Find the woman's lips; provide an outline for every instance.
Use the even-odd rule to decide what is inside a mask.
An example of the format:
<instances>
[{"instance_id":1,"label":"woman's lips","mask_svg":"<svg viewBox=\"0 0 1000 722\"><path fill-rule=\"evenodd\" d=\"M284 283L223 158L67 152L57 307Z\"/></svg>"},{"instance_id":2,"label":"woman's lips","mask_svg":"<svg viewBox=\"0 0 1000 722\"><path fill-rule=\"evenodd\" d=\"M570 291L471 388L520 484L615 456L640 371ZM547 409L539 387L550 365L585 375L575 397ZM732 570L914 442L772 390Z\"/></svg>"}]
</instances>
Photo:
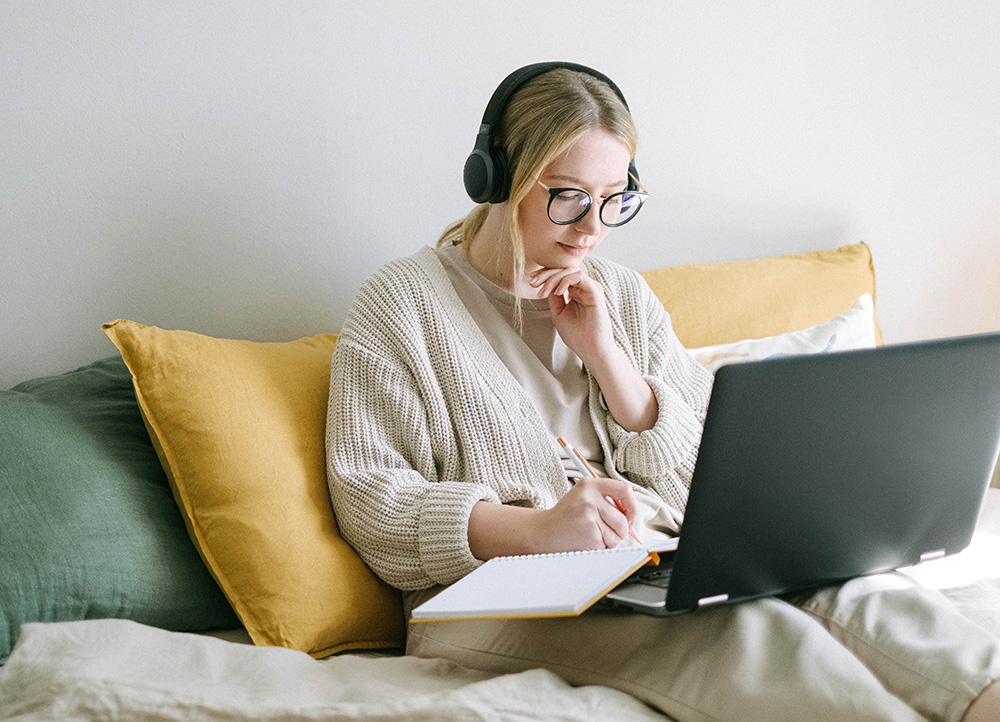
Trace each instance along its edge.
<instances>
[{"instance_id":1,"label":"woman's lips","mask_svg":"<svg viewBox=\"0 0 1000 722\"><path fill-rule=\"evenodd\" d=\"M563 250L571 255L576 256L582 256L586 255L589 250L589 246L571 246L563 243L559 243L559 244Z\"/></svg>"}]
</instances>

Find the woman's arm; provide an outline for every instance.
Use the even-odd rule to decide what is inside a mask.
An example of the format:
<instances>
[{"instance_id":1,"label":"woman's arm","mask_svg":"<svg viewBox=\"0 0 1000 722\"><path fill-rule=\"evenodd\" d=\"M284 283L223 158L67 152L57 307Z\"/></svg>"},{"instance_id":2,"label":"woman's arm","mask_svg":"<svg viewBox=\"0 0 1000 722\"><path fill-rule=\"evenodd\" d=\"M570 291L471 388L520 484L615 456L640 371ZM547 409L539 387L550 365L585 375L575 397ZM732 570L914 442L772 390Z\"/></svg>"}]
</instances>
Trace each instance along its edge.
<instances>
[{"instance_id":1,"label":"woman's arm","mask_svg":"<svg viewBox=\"0 0 1000 722\"><path fill-rule=\"evenodd\" d=\"M633 482L653 490L676 511L678 526L684 508L714 377L689 355L673 332L668 313L639 274L602 259L590 259L587 266L604 298L592 301L595 311L604 303L605 314L591 313L591 332L579 333L580 324L574 323L556 327L566 343L581 356L599 386L607 408L606 427L612 454L604 463ZM550 310L569 320L582 309L557 298L579 279L568 271L558 273L548 269L536 273L535 284L540 296L548 294ZM605 365L601 359L613 360L619 352L628 368L622 370L621 361ZM654 414L651 422L649 416L629 416L639 410ZM617 352L604 345L611 336ZM655 399L651 403L644 397L647 390ZM639 377L646 388L637 385L635 377ZM588 341L601 343L587 348Z\"/></svg>"},{"instance_id":2,"label":"woman's arm","mask_svg":"<svg viewBox=\"0 0 1000 722\"><path fill-rule=\"evenodd\" d=\"M496 494L484 485L438 479L430 447L429 412L413 378L401 364L352 342L349 335L342 334L332 358L330 396L326 434L327 468L331 500L341 534L380 577L399 589L417 589L455 581L479 565L467 547L466 526L473 505L482 500L500 501Z\"/></svg>"},{"instance_id":3,"label":"woman's arm","mask_svg":"<svg viewBox=\"0 0 1000 722\"><path fill-rule=\"evenodd\" d=\"M579 480L552 508L542 510L481 501L472 508L468 525L468 539L471 552L477 559L485 560L498 556L614 548L628 535L630 525L639 510L629 482L604 478L585 478ZM616 500L621 503L624 514L614 505Z\"/></svg>"},{"instance_id":4,"label":"woman's arm","mask_svg":"<svg viewBox=\"0 0 1000 722\"><path fill-rule=\"evenodd\" d=\"M657 420L658 412L658 403L651 387L635 368L621 349L616 345L604 353L584 362L587 368L597 381L609 411L619 426L630 432L641 432L652 428Z\"/></svg>"},{"instance_id":5,"label":"woman's arm","mask_svg":"<svg viewBox=\"0 0 1000 722\"><path fill-rule=\"evenodd\" d=\"M603 286L580 269L542 269L533 274L532 283L538 290L538 298L547 298L554 325L566 345L575 352L598 383L609 411L618 425L629 432L640 432L652 428L657 419L657 400L651 388L615 341Z\"/></svg>"}]
</instances>

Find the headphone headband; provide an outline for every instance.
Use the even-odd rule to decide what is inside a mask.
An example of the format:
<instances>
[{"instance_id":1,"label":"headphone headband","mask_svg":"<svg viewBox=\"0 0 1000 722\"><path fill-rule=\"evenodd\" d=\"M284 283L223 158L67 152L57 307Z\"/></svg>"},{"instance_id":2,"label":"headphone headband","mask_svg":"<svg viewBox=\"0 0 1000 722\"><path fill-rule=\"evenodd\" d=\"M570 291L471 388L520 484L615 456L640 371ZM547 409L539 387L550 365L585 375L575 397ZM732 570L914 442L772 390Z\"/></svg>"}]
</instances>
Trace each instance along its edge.
<instances>
[{"instance_id":1,"label":"headphone headband","mask_svg":"<svg viewBox=\"0 0 1000 722\"><path fill-rule=\"evenodd\" d=\"M495 131L504 109L512 96L522 85L537 76L555 69L566 69L587 74L607 84L628 110L628 105L621 91L607 76L589 67L569 62L542 62L520 68L509 74L495 90L485 110L475 145L466 162L464 170L464 182L467 193L477 203L501 203L509 197L511 181L505 149L495 146ZM628 169L633 176L638 177L633 162ZM629 188L634 190L634 180L629 178Z\"/></svg>"},{"instance_id":2,"label":"headphone headband","mask_svg":"<svg viewBox=\"0 0 1000 722\"><path fill-rule=\"evenodd\" d=\"M556 69L565 69L585 73L602 81L608 85L628 109L628 105L622 93L611 79L594 69L578 64L566 62L543 62L526 66L516 70L509 74L494 92L487 106L483 116L482 125L490 127L490 131L500 121L500 117L510 98L519 87L537 76Z\"/></svg>"}]
</instances>

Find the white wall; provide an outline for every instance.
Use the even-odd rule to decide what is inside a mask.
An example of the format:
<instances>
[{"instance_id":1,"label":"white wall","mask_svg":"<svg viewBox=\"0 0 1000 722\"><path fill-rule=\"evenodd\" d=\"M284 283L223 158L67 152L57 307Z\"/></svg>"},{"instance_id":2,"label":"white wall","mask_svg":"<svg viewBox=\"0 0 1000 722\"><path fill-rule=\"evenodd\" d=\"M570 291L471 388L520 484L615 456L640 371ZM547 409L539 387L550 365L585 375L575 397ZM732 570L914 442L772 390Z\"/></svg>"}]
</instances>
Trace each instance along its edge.
<instances>
[{"instance_id":1,"label":"white wall","mask_svg":"<svg viewBox=\"0 0 1000 722\"><path fill-rule=\"evenodd\" d=\"M278 341L338 329L361 279L384 262L435 241L443 226L469 209L460 175L489 94L508 71L531 61L565 59L592 65L616 79L629 101L643 134L637 164L653 196L636 223L613 234L602 252L641 269L686 262L756 257L868 241L876 258L881 323L888 342L1000 329L1000 42L1000 4L992 0L835 2L789 0L630 2L370 2L262 0L7 0L0 3L0 389L44 373L61 372L115 352L99 325L116 318L222 336Z\"/></svg>"}]
</instances>

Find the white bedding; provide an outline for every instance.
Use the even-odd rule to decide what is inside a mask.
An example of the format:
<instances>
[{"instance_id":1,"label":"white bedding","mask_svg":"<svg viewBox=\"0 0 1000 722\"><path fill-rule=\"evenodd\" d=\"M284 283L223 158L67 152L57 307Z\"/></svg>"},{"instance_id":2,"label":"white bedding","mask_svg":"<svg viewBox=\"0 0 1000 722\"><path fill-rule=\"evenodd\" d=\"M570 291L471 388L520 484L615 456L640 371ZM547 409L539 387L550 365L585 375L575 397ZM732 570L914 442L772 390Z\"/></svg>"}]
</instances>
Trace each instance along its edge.
<instances>
[{"instance_id":1,"label":"white bedding","mask_svg":"<svg viewBox=\"0 0 1000 722\"><path fill-rule=\"evenodd\" d=\"M260 648L203 635L169 632L122 620L91 621L25 625L10 660L0 670L0 719L23 722L113 720L172 722L176 720L303 720L549 720L573 722L595 720L665 720L629 695L605 687L572 688L552 673L541 670L498 676L463 668L446 661L366 654L342 655L318 661L305 654L281 648ZM1000 637L1000 490L992 490L972 545L959 555L927 563L907 572L940 589L966 614Z\"/></svg>"},{"instance_id":2,"label":"white bedding","mask_svg":"<svg viewBox=\"0 0 1000 722\"><path fill-rule=\"evenodd\" d=\"M287 722L330 720L552 720L563 721L623 719L663 720L631 696L603 687L573 688L544 669L500 676L465 669L446 661L401 657L337 656L318 661L303 653L285 649L253 647L199 635L167 632L120 619L78 622L24 625L16 650L0 674L0 719L26 721L80 720L187 721L281 720Z\"/></svg>"}]
</instances>

